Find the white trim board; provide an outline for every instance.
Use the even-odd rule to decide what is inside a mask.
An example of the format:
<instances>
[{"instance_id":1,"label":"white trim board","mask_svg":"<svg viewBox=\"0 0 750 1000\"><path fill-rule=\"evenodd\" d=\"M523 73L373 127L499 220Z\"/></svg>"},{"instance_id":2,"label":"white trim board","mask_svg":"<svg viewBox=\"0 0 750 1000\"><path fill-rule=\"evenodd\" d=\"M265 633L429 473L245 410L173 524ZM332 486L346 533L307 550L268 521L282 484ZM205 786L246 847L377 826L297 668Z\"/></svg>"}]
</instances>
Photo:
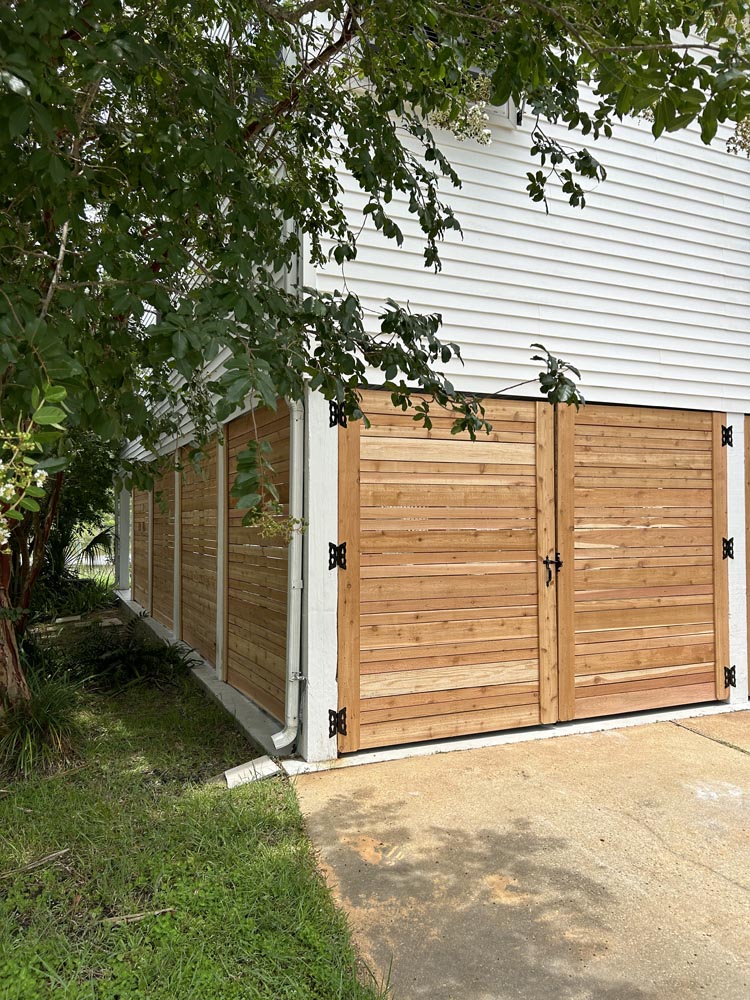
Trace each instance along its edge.
<instances>
[{"instance_id":1,"label":"white trim board","mask_svg":"<svg viewBox=\"0 0 750 1000\"><path fill-rule=\"evenodd\" d=\"M345 757L326 761L310 762L294 758L283 761L282 768L291 776L309 773L445 753L499 746L574 735L582 735L633 727L654 723L706 717L740 711L750 711L750 703L742 704L710 704L670 710L655 710L614 717L604 717L592 720L569 722L490 734L455 738L441 741L434 741L371 751L361 751Z\"/></svg>"}]
</instances>

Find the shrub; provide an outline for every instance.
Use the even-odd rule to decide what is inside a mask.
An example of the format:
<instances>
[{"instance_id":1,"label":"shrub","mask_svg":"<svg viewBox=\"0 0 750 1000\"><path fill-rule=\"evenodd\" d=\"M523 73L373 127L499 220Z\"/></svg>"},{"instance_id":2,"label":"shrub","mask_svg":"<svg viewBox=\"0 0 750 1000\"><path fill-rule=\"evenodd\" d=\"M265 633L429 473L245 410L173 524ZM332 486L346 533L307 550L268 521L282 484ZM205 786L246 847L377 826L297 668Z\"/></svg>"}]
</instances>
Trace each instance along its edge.
<instances>
[{"instance_id":1,"label":"shrub","mask_svg":"<svg viewBox=\"0 0 750 1000\"><path fill-rule=\"evenodd\" d=\"M59 577L55 577L42 573L32 592L31 613L34 621L50 621L56 618L82 615L95 611L115 607L117 603L111 576L107 574L91 577L78 577L67 573Z\"/></svg>"},{"instance_id":2,"label":"shrub","mask_svg":"<svg viewBox=\"0 0 750 1000\"><path fill-rule=\"evenodd\" d=\"M47 675L32 670L27 677L31 693L31 700L6 707L0 718L0 770L11 775L27 777L33 772L46 771L68 762L75 757L75 750L81 734L77 719L79 685L63 674Z\"/></svg>"},{"instance_id":3,"label":"shrub","mask_svg":"<svg viewBox=\"0 0 750 1000\"><path fill-rule=\"evenodd\" d=\"M138 683L169 684L188 673L190 668L192 653L188 650L165 642L158 638L142 620L131 618L126 623L108 624L96 621L76 631L69 630L63 655L64 668L70 676L85 682L89 688L116 690Z\"/></svg>"}]
</instances>

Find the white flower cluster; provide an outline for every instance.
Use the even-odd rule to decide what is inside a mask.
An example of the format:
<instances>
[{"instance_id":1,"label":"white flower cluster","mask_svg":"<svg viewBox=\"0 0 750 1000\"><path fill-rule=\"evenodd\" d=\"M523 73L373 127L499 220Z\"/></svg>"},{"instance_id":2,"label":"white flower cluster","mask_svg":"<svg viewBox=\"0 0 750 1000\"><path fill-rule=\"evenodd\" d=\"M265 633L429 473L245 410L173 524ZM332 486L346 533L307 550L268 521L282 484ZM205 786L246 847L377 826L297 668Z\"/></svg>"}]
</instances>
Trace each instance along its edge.
<instances>
[{"instance_id":1,"label":"white flower cluster","mask_svg":"<svg viewBox=\"0 0 750 1000\"><path fill-rule=\"evenodd\" d=\"M48 478L48 473L42 469L37 469L33 471L27 467L22 467L23 473L13 467L12 463L0 461L0 505L4 505L6 511L16 507L16 501L25 494L27 487L33 484L39 491L43 488ZM12 526L9 518L0 516L0 553L8 551Z\"/></svg>"},{"instance_id":2,"label":"white flower cluster","mask_svg":"<svg viewBox=\"0 0 750 1000\"><path fill-rule=\"evenodd\" d=\"M487 102L479 101L468 106L465 110L453 117L446 113L440 113L433 115L432 120L433 124L451 131L459 141L472 140L481 145L489 145L493 134L488 126L489 116L486 112Z\"/></svg>"}]
</instances>

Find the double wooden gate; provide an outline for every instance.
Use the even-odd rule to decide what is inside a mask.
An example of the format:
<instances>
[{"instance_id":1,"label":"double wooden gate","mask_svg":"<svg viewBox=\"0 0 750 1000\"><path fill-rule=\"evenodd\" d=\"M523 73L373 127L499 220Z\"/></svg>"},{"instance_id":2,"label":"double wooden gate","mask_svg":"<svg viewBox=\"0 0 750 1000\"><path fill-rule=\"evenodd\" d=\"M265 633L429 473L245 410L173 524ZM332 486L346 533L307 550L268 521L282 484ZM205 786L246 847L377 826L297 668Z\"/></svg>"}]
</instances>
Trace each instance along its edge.
<instances>
[{"instance_id":1,"label":"double wooden gate","mask_svg":"<svg viewBox=\"0 0 750 1000\"><path fill-rule=\"evenodd\" d=\"M429 431L392 407L387 393L367 391L361 404L373 423L367 430L356 422L340 430L339 542L346 541L346 567L339 570L339 750L345 751L727 698L723 668L728 665L728 599L724 537L726 533L726 458L721 439L722 415L699 412L593 405L578 411L528 401L486 400L492 433L474 442L451 435L452 417L436 413Z\"/></svg>"}]
</instances>

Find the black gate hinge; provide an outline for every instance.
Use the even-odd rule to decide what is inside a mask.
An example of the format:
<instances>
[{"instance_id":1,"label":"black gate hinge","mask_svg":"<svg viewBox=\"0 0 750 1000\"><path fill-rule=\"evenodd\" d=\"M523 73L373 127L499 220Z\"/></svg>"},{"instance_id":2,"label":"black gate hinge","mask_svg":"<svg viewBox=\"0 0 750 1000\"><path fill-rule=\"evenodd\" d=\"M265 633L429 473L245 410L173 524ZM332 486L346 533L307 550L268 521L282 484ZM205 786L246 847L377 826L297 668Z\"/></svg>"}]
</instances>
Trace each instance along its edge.
<instances>
[{"instance_id":1,"label":"black gate hinge","mask_svg":"<svg viewBox=\"0 0 750 1000\"><path fill-rule=\"evenodd\" d=\"M329 427L332 428L339 426L346 428L347 426L347 417L345 411L344 404L333 401L329 401Z\"/></svg>"},{"instance_id":2,"label":"black gate hinge","mask_svg":"<svg viewBox=\"0 0 750 1000\"><path fill-rule=\"evenodd\" d=\"M725 687L736 687L736 666L734 665L730 667L724 667L724 681Z\"/></svg>"},{"instance_id":3,"label":"black gate hinge","mask_svg":"<svg viewBox=\"0 0 750 1000\"><path fill-rule=\"evenodd\" d=\"M726 426L722 425L721 430L721 445L733 447L733 425Z\"/></svg>"},{"instance_id":4,"label":"black gate hinge","mask_svg":"<svg viewBox=\"0 0 750 1000\"><path fill-rule=\"evenodd\" d=\"M729 558L734 559L734 537L730 538L722 538L722 558L725 559Z\"/></svg>"},{"instance_id":5,"label":"black gate hinge","mask_svg":"<svg viewBox=\"0 0 750 1000\"><path fill-rule=\"evenodd\" d=\"M347 565L346 558L346 541L339 544L330 541L329 546L329 556L328 569L332 570L337 568L346 569Z\"/></svg>"},{"instance_id":6,"label":"black gate hinge","mask_svg":"<svg viewBox=\"0 0 750 1000\"><path fill-rule=\"evenodd\" d=\"M346 706L338 710L329 710L329 738L333 738L337 735L347 736Z\"/></svg>"}]
</instances>

